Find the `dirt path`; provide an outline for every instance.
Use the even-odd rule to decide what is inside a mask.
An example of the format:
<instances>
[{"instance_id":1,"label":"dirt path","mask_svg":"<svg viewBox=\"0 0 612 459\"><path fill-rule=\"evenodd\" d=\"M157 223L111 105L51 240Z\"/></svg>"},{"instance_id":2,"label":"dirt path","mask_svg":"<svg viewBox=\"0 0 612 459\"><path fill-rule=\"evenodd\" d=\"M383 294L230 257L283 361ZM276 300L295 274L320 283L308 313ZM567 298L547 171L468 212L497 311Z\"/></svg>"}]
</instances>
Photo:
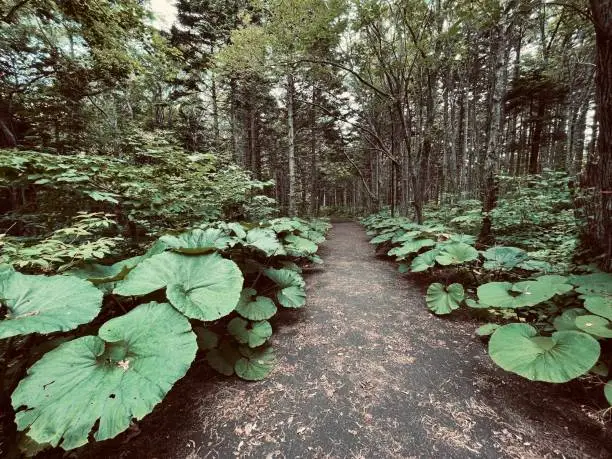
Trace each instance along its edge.
<instances>
[{"instance_id":1,"label":"dirt path","mask_svg":"<svg viewBox=\"0 0 612 459\"><path fill-rule=\"evenodd\" d=\"M612 457L611 436L586 408L570 398L570 387L531 383L498 370L488 359L483 344L473 337L474 323L442 319L426 313L421 290L397 274L394 263L374 258L374 251L360 225L342 222L334 225L329 241L322 247L325 268L308 276L308 305L300 311L287 313L275 325L274 343L280 363L269 379L255 384L211 374L203 365L197 365L180 381L161 405L140 424L140 432L128 432L114 440L85 451L79 457L126 457L173 458L219 457L294 458L326 457L341 458L433 457L446 458L487 457Z\"/></svg>"}]
</instances>

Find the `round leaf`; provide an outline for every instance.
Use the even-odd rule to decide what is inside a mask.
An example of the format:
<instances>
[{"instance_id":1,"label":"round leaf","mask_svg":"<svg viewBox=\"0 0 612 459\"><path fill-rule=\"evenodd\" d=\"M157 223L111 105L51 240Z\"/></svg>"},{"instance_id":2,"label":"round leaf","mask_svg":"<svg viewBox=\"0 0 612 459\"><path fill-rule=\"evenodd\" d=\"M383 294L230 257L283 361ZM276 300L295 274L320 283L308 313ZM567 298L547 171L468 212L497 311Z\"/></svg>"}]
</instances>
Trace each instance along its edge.
<instances>
[{"instance_id":1,"label":"round leaf","mask_svg":"<svg viewBox=\"0 0 612 459\"><path fill-rule=\"evenodd\" d=\"M241 271L234 262L223 258L218 253L196 256L191 256L170 252L166 252L152 257L140 263L114 290L115 294L126 296L140 296L167 287L166 294L171 304L188 317L204 321L211 321L219 319L233 311L238 301L242 287L243 279Z\"/></svg>"},{"instance_id":2,"label":"round leaf","mask_svg":"<svg viewBox=\"0 0 612 459\"><path fill-rule=\"evenodd\" d=\"M257 349L251 349L242 345L239 350L241 356L236 362L233 369L240 378L251 381L257 381L265 379L275 367L276 359L273 350L269 347L265 347Z\"/></svg>"},{"instance_id":3,"label":"round leaf","mask_svg":"<svg viewBox=\"0 0 612 459\"><path fill-rule=\"evenodd\" d=\"M243 317L247 319L255 321L262 320L266 320L272 317L276 314L277 310L276 306L270 298L263 296L257 296L253 301L252 297L257 293L254 289L244 289L235 311Z\"/></svg>"},{"instance_id":4,"label":"round leaf","mask_svg":"<svg viewBox=\"0 0 612 459\"><path fill-rule=\"evenodd\" d=\"M222 250L228 247L232 239L225 234L221 229L215 228L210 228L206 229L195 229L177 236L166 235L160 238L160 241L164 243L170 248L178 252L188 254L202 254L217 250Z\"/></svg>"},{"instance_id":5,"label":"round leaf","mask_svg":"<svg viewBox=\"0 0 612 459\"><path fill-rule=\"evenodd\" d=\"M440 251L439 249L432 249L417 256L413 259L410 268L411 272L421 272L426 270L435 266L436 257L439 255Z\"/></svg>"},{"instance_id":6,"label":"round leaf","mask_svg":"<svg viewBox=\"0 0 612 459\"><path fill-rule=\"evenodd\" d=\"M485 269L494 270L509 270L514 268L524 261L528 259L527 253L521 249L515 247L495 246L497 247L492 247L482 252L485 259L483 266Z\"/></svg>"},{"instance_id":7,"label":"round leaf","mask_svg":"<svg viewBox=\"0 0 612 459\"><path fill-rule=\"evenodd\" d=\"M72 276L58 276L26 275L12 271L8 271L0 277L0 301L6 308L4 316L0 320L0 338L33 333L48 333L71 330L91 321L99 314L101 308L103 293L89 282Z\"/></svg>"},{"instance_id":8,"label":"round leaf","mask_svg":"<svg viewBox=\"0 0 612 459\"><path fill-rule=\"evenodd\" d=\"M478 251L468 244L461 242L454 243L451 243L443 246L441 253L435 258L438 263L443 266L460 264L466 262L472 261L478 259Z\"/></svg>"},{"instance_id":9,"label":"round leaf","mask_svg":"<svg viewBox=\"0 0 612 459\"><path fill-rule=\"evenodd\" d=\"M238 351L236 344L228 341L223 341L218 348L207 351L206 358L210 366L218 372L226 376L230 376L234 374L234 364L241 358L241 354Z\"/></svg>"},{"instance_id":10,"label":"round leaf","mask_svg":"<svg viewBox=\"0 0 612 459\"><path fill-rule=\"evenodd\" d=\"M559 316L555 317L553 325L557 331L570 330L579 330L575 322L577 317L588 314L586 310L581 308L572 308L565 311Z\"/></svg>"},{"instance_id":11,"label":"round leaf","mask_svg":"<svg viewBox=\"0 0 612 459\"><path fill-rule=\"evenodd\" d=\"M430 310L439 315L450 314L453 310L458 309L464 298L464 290L462 284L454 283L445 288L441 283L433 283L428 288L426 296L426 302Z\"/></svg>"},{"instance_id":12,"label":"round leaf","mask_svg":"<svg viewBox=\"0 0 612 459\"><path fill-rule=\"evenodd\" d=\"M576 327L583 331L595 336L605 338L612 338L612 333L611 322L606 318L595 315L583 315L576 318L575 321Z\"/></svg>"},{"instance_id":13,"label":"round leaf","mask_svg":"<svg viewBox=\"0 0 612 459\"><path fill-rule=\"evenodd\" d=\"M270 336L272 336L272 328L269 322L265 320L264 321L250 322L240 317L236 317L228 323L227 328L230 334L241 344L246 344L250 347L257 347L265 343Z\"/></svg>"},{"instance_id":14,"label":"round leaf","mask_svg":"<svg viewBox=\"0 0 612 459\"><path fill-rule=\"evenodd\" d=\"M501 327L495 331L489 342L489 353L492 359L502 368L531 380L559 383L566 382L586 373L593 367L599 358L600 350L599 342L588 334L576 331L562 331L556 332L550 337L539 336L535 328L527 324L514 323Z\"/></svg>"},{"instance_id":15,"label":"round leaf","mask_svg":"<svg viewBox=\"0 0 612 459\"><path fill-rule=\"evenodd\" d=\"M178 379L184 376L195 357L197 348L196 339L188 320L168 304L149 303L137 307L127 314L109 321L101 327L97 336L87 336L63 344L45 355L28 370L28 375L19 384L12 396L12 404L16 411L16 422L19 430L27 430L27 435L38 443L48 443L69 450L86 444L91 430L98 425L93 437L98 441L112 438L129 427L132 418L141 419L153 410Z\"/></svg>"}]
</instances>

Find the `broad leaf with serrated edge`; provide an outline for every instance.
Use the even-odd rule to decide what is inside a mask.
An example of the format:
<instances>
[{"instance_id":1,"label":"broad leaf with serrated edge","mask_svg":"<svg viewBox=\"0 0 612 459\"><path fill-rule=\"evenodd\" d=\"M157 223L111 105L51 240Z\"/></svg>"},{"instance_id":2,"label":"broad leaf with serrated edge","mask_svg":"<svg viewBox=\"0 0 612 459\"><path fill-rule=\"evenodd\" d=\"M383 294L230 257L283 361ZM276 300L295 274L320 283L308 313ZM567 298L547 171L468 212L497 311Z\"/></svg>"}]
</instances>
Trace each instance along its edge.
<instances>
[{"instance_id":1,"label":"broad leaf with serrated edge","mask_svg":"<svg viewBox=\"0 0 612 459\"><path fill-rule=\"evenodd\" d=\"M27 435L38 443L48 443L69 450L86 444L91 430L97 425L93 436L97 441L112 438L129 427L132 419L141 419L153 410L178 379L184 376L195 357L197 349L196 338L187 319L168 304L149 303L137 307L125 315L106 322L100 329L97 336L86 336L63 344L45 355L29 369L27 377L22 380L12 395L12 404L16 411L16 422L19 430L26 430Z\"/></svg>"},{"instance_id":2,"label":"broad leaf with serrated edge","mask_svg":"<svg viewBox=\"0 0 612 459\"><path fill-rule=\"evenodd\" d=\"M238 301L242 287L243 279L241 271L234 262L223 258L218 253L196 256L168 252L151 257L139 264L114 290L115 294L126 296L138 296L147 294L166 287L166 295L171 304L188 317L204 321L217 320L233 311Z\"/></svg>"}]
</instances>

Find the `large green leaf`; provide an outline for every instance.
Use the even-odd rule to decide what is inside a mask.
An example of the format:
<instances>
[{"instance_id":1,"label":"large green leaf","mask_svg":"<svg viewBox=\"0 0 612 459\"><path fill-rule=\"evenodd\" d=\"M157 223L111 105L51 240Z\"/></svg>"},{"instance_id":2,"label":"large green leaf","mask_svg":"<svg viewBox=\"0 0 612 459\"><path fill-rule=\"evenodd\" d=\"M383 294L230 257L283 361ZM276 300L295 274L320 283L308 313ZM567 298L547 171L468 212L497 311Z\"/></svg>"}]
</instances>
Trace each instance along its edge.
<instances>
[{"instance_id":1,"label":"large green leaf","mask_svg":"<svg viewBox=\"0 0 612 459\"><path fill-rule=\"evenodd\" d=\"M305 238L291 234L284 237L285 249L289 255L300 257L309 255L313 255L317 251L318 247L315 243Z\"/></svg>"},{"instance_id":2,"label":"large green leaf","mask_svg":"<svg viewBox=\"0 0 612 459\"><path fill-rule=\"evenodd\" d=\"M277 294L277 299L282 306L290 308L297 308L301 307L305 304L306 294L304 288L305 284L303 278L297 273L288 269L275 269L271 268L266 270L265 271L265 275L278 285L281 289Z\"/></svg>"},{"instance_id":3,"label":"large green leaf","mask_svg":"<svg viewBox=\"0 0 612 459\"><path fill-rule=\"evenodd\" d=\"M492 335L500 326L499 324L493 323L488 323L479 327L475 330L476 335L483 337Z\"/></svg>"},{"instance_id":4,"label":"large green leaf","mask_svg":"<svg viewBox=\"0 0 612 459\"><path fill-rule=\"evenodd\" d=\"M273 230L266 228L253 228L247 232L246 241L246 245L257 249L265 253L269 257L275 255L281 255L285 254L284 248L278 239L276 234Z\"/></svg>"},{"instance_id":5,"label":"large green leaf","mask_svg":"<svg viewBox=\"0 0 612 459\"><path fill-rule=\"evenodd\" d=\"M250 347L257 347L265 343L272 335L272 328L269 322L265 320L261 321L251 322L240 317L234 317L228 324L227 328L230 334L241 344L246 344Z\"/></svg>"},{"instance_id":6,"label":"large green leaf","mask_svg":"<svg viewBox=\"0 0 612 459\"><path fill-rule=\"evenodd\" d=\"M0 277L0 302L5 308L4 312L0 317L0 338L33 333L48 333L71 330L91 321L99 314L102 304L103 293L89 282L72 276L58 276L26 275L7 269Z\"/></svg>"},{"instance_id":7,"label":"large green leaf","mask_svg":"<svg viewBox=\"0 0 612 459\"><path fill-rule=\"evenodd\" d=\"M578 276L572 276L569 281L576 286L576 290L584 301L585 308L594 314L604 317L609 320L612 320L612 273L593 273L593 274Z\"/></svg>"},{"instance_id":8,"label":"large green leaf","mask_svg":"<svg viewBox=\"0 0 612 459\"><path fill-rule=\"evenodd\" d=\"M250 320L256 321L269 319L275 315L277 311L276 305L274 303L271 299L265 296L255 296L257 292L251 288L242 290L241 296L235 311L243 317Z\"/></svg>"},{"instance_id":9,"label":"large green leaf","mask_svg":"<svg viewBox=\"0 0 612 459\"><path fill-rule=\"evenodd\" d=\"M489 342L489 353L492 359L502 368L531 380L559 383L567 382L588 372L596 363L600 354L600 347L598 342L588 334L576 331L562 331L556 332L550 337L539 336L535 328L527 324L514 323L501 327L495 331Z\"/></svg>"},{"instance_id":10,"label":"large green leaf","mask_svg":"<svg viewBox=\"0 0 612 459\"><path fill-rule=\"evenodd\" d=\"M605 384L604 389L604 394L609 404L612 405L612 380L610 380Z\"/></svg>"},{"instance_id":11,"label":"large green leaf","mask_svg":"<svg viewBox=\"0 0 612 459\"><path fill-rule=\"evenodd\" d=\"M514 284L507 282L492 282L479 286L477 290L479 301L483 305L500 308L519 308L533 306L545 301L557 294L559 290L564 290L563 284L557 284L547 281L524 281Z\"/></svg>"},{"instance_id":12,"label":"large green leaf","mask_svg":"<svg viewBox=\"0 0 612 459\"><path fill-rule=\"evenodd\" d=\"M426 302L430 310L439 315L450 314L453 310L458 309L465 296L463 285L456 283L454 283L445 288L441 283L433 283L428 288L426 296Z\"/></svg>"},{"instance_id":13,"label":"large green leaf","mask_svg":"<svg viewBox=\"0 0 612 459\"><path fill-rule=\"evenodd\" d=\"M522 249L514 247L496 246L497 247L492 247L482 252L485 259L483 266L485 269L494 270L510 270L516 268L521 263L528 259L527 253Z\"/></svg>"},{"instance_id":14,"label":"large green leaf","mask_svg":"<svg viewBox=\"0 0 612 459\"><path fill-rule=\"evenodd\" d=\"M435 265L436 259L440 252L440 249L435 248L425 252L415 257L412 261L410 268L411 272L421 272L433 267Z\"/></svg>"},{"instance_id":15,"label":"large green leaf","mask_svg":"<svg viewBox=\"0 0 612 459\"><path fill-rule=\"evenodd\" d=\"M231 237L227 236L223 230L216 228L209 228L205 229L195 229L177 236L167 235L159 239L170 248L178 252L188 254L202 254L217 250L222 250L228 247L232 241Z\"/></svg>"},{"instance_id":16,"label":"large green leaf","mask_svg":"<svg viewBox=\"0 0 612 459\"><path fill-rule=\"evenodd\" d=\"M430 239L418 239L405 242L400 246L392 248L388 253L389 256L395 256L399 259L403 259L407 255L417 252L423 248L433 246L436 244L434 240Z\"/></svg>"},{"instance_id":17,"label":"large green leaf","mask_svg":"<svg viewBox=\"0 0 612 459\"><path fill-rule=\"evenodd\" d=\"M443 246L441 253L435 258L438 263L443 266L460 264L466 262L472 261L478 259L478 251L468 244L461 242L454 242Z\"/></svg>"},{"instance_id":18,"label":"large green leaf","mask_svg":"<svg viewBox=\"0 0 612 459\"><path fill-rule=\"evenodd\" d=\"M168 252L151 257L139 264L114 290L115 295L134 296L144 295L166 287L166 294L171 304L188 317L205 321L217 320L233 311L239 299L243 281L242 273L234 262L223 258L218 253L196 256Z\"/></svg>"},{"instance_id":19,"label":"large green leaf","mask_svg":"<svg viewBox=\"0 0 612 459\"><path fill-rule=\"evenodd\" d=\"M197 348L196 339L188 320L168 304L149 303L137 307L126 315L108 321L100 329L97 336L87 336L63 344L45 355L28 370L28 375L19 384L12 396L12 404L16 411L16 422L19 430L26 430L29 437L39 443L48 443L69 450L86 444L91 430L95 429L94 438L99 441L112 438L129 427L131 419L141 419L153 410L178 379L184 376L195 357Z\"/></svg>"},{"instance_id":20,"label":"large green leaf","mask_svg":"<svg viewBox=\"0 0 612 459\"><path fill-rule=\"evenodd\" d=\"M241 357L236 345L234 342L226 341L222 341L218 348L209 350L206 355L206 359L210 366L218 372L226 376L230 376L234 374L234 367L236 363Z\"/></svg>"},{"instance_id":21,"label":"large green leaf","mask_svg":"<svg viewBox=\"0 0 612 459\"><path fill-rule=\"evenodd\" d=\"M612 338L612 323L606 318L595 315L582 315L575 318L575 324L577 328L592 335L603 338Z\"/></svg>"}]
</instances>

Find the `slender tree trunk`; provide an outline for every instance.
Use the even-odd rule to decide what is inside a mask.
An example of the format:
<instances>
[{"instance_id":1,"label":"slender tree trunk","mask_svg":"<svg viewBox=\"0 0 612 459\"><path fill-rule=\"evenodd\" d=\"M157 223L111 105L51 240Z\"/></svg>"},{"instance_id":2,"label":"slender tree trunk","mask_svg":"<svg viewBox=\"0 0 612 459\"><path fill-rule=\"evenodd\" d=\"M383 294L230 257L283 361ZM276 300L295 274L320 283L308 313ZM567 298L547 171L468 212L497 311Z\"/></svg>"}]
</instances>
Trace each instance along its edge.
<instances>
[{"instance_id":1,"label":"slender tree trunk","mask_svg":"<svg viewBox=\"0 0 612 459\"><path fill-rule=\"evenodd\" d=\"M296 211L295 202L295 142L294 119L294 96L295 88L294 77L292 73L287 74L287 111L288 133L288 213L290 216L294 216Z\"/></svg>"},{"instance_id":2,"label":"slender tree trunk","mask_svg":"<svg viewBox=\"0 0 612 459\"><path fill-rule=\"evenodd\" d=\"M503 78L505 69L505 39L503 31L503 24L498 24L495 35L492 39L491 59L492 63L491 68L493 81L491 88L491 95L489 105L489 124L486 150L481 178L482 182L483 221L479 238L481 242L486 243L491 242L492 236L492 222L490 213L496 206L498 187L496 181L497 166L500 144L500 135L502 127L502 101L505 83Z\"/></svg>"}]
</instances>

